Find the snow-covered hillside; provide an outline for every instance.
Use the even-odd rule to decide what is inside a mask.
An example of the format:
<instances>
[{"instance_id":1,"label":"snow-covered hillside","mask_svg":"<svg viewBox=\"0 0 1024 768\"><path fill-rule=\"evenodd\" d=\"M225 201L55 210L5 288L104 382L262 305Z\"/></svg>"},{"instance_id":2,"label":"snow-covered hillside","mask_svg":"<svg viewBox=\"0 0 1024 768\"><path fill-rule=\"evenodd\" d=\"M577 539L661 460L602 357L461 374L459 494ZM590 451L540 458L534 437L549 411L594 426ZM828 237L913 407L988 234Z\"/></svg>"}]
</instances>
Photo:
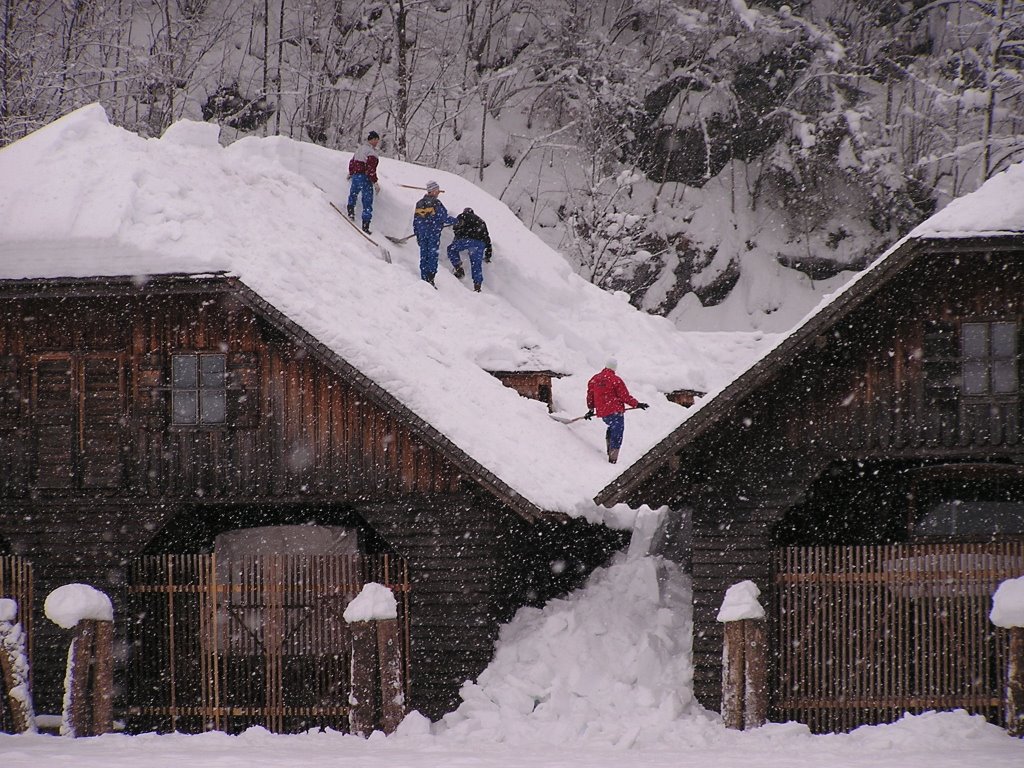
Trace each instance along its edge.
<instances>
[{"instance_id":1,"label":"snow-covered hillside","mask_svg":"<svg viewBox=\"0 0 1024 768\"><path fill-rule=\"evenodd\" d=\"M383 154L452 171L497 197L584 276L607 288L627 289L638 306L671 317L683 329L784 331L834 285L819 282L862 265L934 211L1024 156L1020 127L1024 105L1020 34L1024 5L996 0L954 0L926 3L844 0L553 1L545 0L360 3L337 0L123 0L116 2L6 3L0 19L0 147L90 102L102 103L114 123L144 136L158 136L180 118L221 124L224 144L246 136L276 135L350 151L371 128L381 132Z\"/></svg>"}]
</instances>

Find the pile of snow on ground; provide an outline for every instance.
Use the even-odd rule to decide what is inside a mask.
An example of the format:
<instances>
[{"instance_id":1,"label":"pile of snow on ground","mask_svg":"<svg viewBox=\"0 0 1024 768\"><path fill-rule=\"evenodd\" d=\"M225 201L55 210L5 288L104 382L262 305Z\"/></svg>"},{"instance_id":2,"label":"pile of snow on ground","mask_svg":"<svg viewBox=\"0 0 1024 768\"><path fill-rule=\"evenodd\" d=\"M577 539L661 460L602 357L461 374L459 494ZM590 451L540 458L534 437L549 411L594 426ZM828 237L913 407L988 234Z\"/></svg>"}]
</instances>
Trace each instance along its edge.
<instances>
[{"instance_id":1,"label":"pile of snow on ground","mask_svg":"<svg viewBox=\"0 0 1024 768\"><path fill-rule=\"evenodd\" d=\"M494 658L475 683L466 683L461 692L463 704L434 727L439 735L511 742L534 740L555 745L574 741L621 746L662 742L666 731L678 727L682 718L710 721L693 699L691 651L692 635L692 596L689 578L673 562L649 556L630 560L621 555L607 567L596 570L583 589L539 608L523 608L501 631Z\"/></svg>"}]
</instances>

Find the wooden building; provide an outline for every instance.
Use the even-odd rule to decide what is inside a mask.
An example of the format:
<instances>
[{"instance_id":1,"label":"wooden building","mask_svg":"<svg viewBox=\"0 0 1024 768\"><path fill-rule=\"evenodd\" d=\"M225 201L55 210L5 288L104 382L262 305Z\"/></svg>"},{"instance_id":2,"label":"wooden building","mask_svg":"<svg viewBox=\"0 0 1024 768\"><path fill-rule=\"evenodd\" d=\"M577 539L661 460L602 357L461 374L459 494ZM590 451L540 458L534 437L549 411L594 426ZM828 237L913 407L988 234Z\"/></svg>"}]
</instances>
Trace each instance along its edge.
<instances>
[{"instance_id":1,"label":"wooden building","mask_svg":"<svg viewBox=\"0 0 1024 768\"><path fill-rule=\"evenodd\" d=\"M972 224L963 228L941 214L898 245L692 416L598 496L599 503L666 505L692 514L692 538L687 547L693 577L695 694L707 708L720 708L723 629L715 617L727 587L748 578L758 584L769 615L771 719L800 719L818 730L836 730L898 718L903 712L962 707L999 722L1007 641L987 620L991 594L1000 580L1024 574L1024 235L1024 217L1004 224L1007 200L1020 200L988 186L975 195L995 194L999 202L949 207L949 216L969 216Z\"/></svg>"},{"instance_id":2,"label":"wooden building","mask_svg":"<svg viewBox=\"0 0 1024 768\"><path fill-rule=\"evenodd\" d=\"M166 643L139 644L148 626L176 621L161 607L169 589L197 592L201 558L216 552L221 535L239 529L315 525L347 535L352 545L323 551L369 556L389 555L407 569L407 582L393 572L389 580L407 593L410 706L436 718L456 704L458 686L477 675L490 659L498 626L518 608L570 587L620 541L618 535L538 508L232 276L178 276L0 281L0 543L32 564L35 581L34 685L36 705L41 712L59 712L68 635L41 617L41 603L51 589L69 582L91 583L114 598L119 636L119 714L149 708L139 727L205 728L223 707L183 717L165 695L166 673L151 667L175 662ZM310 709L285 702L314 678L307 675L274 697L264 691L247 703L252 715L227 728L276 721L284 730L343 722L340 708ZM558 558L579 565L554 575L548 563ZM223 640L196 641L195 654ZM148 663L139 656L171 654ZM170 606L182 621L183 603ZM266 610L255 603L239 611ZM335 586L348 588L342 573Z\"/></svg>"}]
</instances>

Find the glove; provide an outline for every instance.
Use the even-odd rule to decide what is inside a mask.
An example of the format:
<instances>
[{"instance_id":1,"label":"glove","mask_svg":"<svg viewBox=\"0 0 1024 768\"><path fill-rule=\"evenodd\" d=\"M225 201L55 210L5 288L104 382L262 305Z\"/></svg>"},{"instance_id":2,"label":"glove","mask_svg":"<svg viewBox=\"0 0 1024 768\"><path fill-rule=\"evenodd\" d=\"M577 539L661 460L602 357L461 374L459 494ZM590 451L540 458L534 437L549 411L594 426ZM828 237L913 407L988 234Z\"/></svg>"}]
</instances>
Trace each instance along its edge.
<instances>
[{"instance_id":1,"label":"glove","mask_svg":"<svg viewBox=\"0 0 1024 768\"><path fill-rule=\"evenodd\" d=\"M374 183L373 188L374 188L374 192L379 194L380 190L380 188L379 183Z\"/></svg>"},{"instance_id":2,"label":"glove","mask_svg":"<svg viewBox=\"0 0 1024 768\"><path fill-rule=\"evenodd\" d=\"M642 402L638 402L637 407L636 405L637 408L642 410L646 410L649 408L649 404Z\"/></svg>"},{"instance_id":3,"label":"glove","mask_svg":"<svg viewBox=\"0 0 1024 768\"><path fill-rule=\"evenodd\" d=\"M489 263L491 261L493 254L492 248L489 244L485 250L484 261Z\"/></svg>"},{"instance_id":4,"label":"glove","mask_svg":"<svg viewBox=\"0 0 1024 768\"><path fill-rule=\"evenodd\" d=\"M591 409L585 414L584 419L586 420L590 420L592 419L594 415L594 411Z\"/></svg>"},{"instance_id":5,"label":"glove","mask_svg":"<svg viewBox=\"0 0 1024 768\"><path fill-rule=\"evenodd\" d=\"M352 177L351 174L348 174L345 179L350 181Z\"/></svg>"}]
</instances>

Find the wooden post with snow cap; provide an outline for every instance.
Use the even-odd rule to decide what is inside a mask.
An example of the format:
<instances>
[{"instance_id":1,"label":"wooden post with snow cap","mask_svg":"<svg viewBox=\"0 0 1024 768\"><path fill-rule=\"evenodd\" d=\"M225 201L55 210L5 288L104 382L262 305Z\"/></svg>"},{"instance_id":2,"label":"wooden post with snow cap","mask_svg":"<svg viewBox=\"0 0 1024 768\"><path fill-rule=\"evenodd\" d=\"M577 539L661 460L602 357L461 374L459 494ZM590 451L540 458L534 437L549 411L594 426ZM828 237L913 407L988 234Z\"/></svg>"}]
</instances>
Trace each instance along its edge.
<instances>
[{"instance_id":1,"label":"wooden post with snow cap","mask_svg":"<svg viewBox=\"0 0 1024 768\"><path fill-rule=\"evenodd\" d=\"M1009 634L1008 653L1004 707L1007 731L1011 736L1024 737L1024 576L1004 581L1000 584L993 596L993 606L990 613L990 619L996 626L1006 629Z\"/></svg>"},{"instance_id":2,"label":"wooden post with snow cap","mask_svg":"<svg viewBox=\"0 0 1024 768\"><path fill-rule=\"evenodd\" d=\"M49 619L63 628L75 630L68 656L68 668L65 680L65 698L61 729L61 734L76 737L100 735L112 731L113 673L113 609L109 596L85 584L67 584L51 592L44 604L44 612Z\"/></svg>"},{"instance_id":3,"label":"wooden post with snow cap","mask_svg":"<svg viewBox=\"0 0 1024 768\"><path fill-rule=\"evenodd\" d=\"M18 607L15 599L0 599L0 673L3 679L3 685L10 710L13 730L17 733L37 731L30 688L29 666L25 633L17 619Z\"/></svg>"},{"instance_id":4,"label":"wooden post with snow cap","mask_svg":"<svg viewBox=\"0 0 1024 768\"><path fill-rule=\"evenodd\" d=\"M725 639L723 647L722 714L725 727L737 730L754 728L764 724L767 716L767 650L763 621L766 613L758 601L760 590L752 581L744 581L730 587L726 593L716 620L725 624Z\"/></svg>"},{"instance_id":5,"label":"wooden post with snow cap","mask_svg":"<svg viewBox=\"0 0 1024 768\"><path fill-rule=\"evenodd\" d=\"M350 731L355 734L368 735L375 729L389 734L396 729L405 715L404 687L402 677L401 646L397 618L397 603L391 590L381 584L370 582L363 586L362 591L346 608L344 617L350 628L352 642L350 710Z\"/></svg>"}]
</instances>

